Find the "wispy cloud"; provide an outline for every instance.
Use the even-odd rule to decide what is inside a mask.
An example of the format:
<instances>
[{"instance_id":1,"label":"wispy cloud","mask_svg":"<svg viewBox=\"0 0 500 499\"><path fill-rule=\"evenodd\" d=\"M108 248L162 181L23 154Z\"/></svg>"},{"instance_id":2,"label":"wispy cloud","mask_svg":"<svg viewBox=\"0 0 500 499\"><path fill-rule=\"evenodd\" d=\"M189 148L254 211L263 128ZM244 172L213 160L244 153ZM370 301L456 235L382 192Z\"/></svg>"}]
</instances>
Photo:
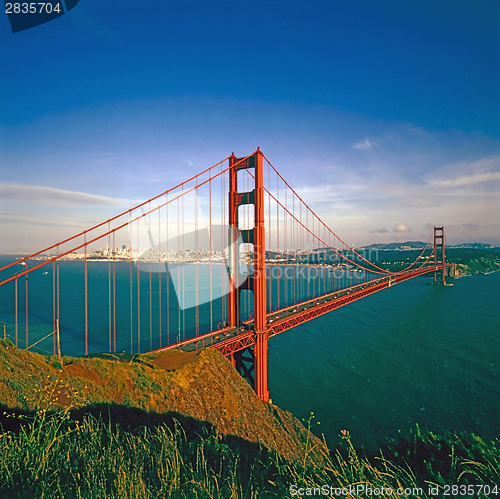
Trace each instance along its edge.
<instances>
[{"instance_id":1,"label":"wispy cloud","mask_svg":"<svg viewBox=\"0 0 500 499\"><path fill-rule=\"evenodd\" d=\"M464 161L448 165L430 175L425 178L426 182L430 186L450 188L459 187L465 187L477 184L482 184L500 181L500 156L492 156L469 162Z\"/></svg>"},{"instance_id":2,"label":"wispy cloud","mask_svg":"<svg viewBox=\"0 0 500 499\"><path fill-rule=\"evenodd\" d=\"M60 240L122 211L131 205L129 200L96 194L38 185L27 185L19 183L12 183L0 182L0 224L3 236L0 243L0 252L13 251L31 251L55 241Z\"/></svg>"},{"instance_id":3,"label":"wispy cloud","mask_svg":"<svg viewBox=\"0 0 500 499\"><path fill-rule=\"evenodd\" d=\"M429 181L429 184L439 187L456 187L489 182L496 181L500 180L500 172L485 172L483 173L477 173L469 175L465 175L453 178L443 179L437 179Z\"/></svg>"},{"instance_id":4,"label":"wispy cloud","mask_svg":"<svg viewBox=\"0 0 500 499\"><path fill-rule=\"evenodd\" d=\"M120 206L124 204L125 200L113 197L61 189L53 187L32 185L27 185L15 183L4 183L0 182L0 196L2 200L10 203L15 202L27 203L31 205L58 206L86 205L101 206Z\"/></svg>"},{"instance_id":5,"label":"wispy cloud","mask_svg":"<svg viewBox=\"0 0 500 499\"><path fill-rule=\"evenodd\" d=\"M309 184L299 189L299 193L307 200L313 199L315 207L319 208L318 213L331 223L331 227L340 235L349 234L363 243L368 240L365 234L375 234L385 241L393 240L395 232L404 233L410 230L416 239L426 240L434 225L446 225L449 240L456 242L469 239L473 232L475 239L496 243L500 243L500 234L496 220L500 207L500 156L492 154L452 163L440 163L440 156L419 157L410 167L402 166L399 160L405 157L385 155L373 161L370 167L363 170L352 168L338 168L332 172L323 184ZM342 183L336 183L333 179L343 179ZM356 220L350 220L351 215L357 215Z\"/></svg>"},{"instance_id":6,"label":"wispy cloud","mask_svg":"<svg viewBox=\"0 0 500 499\"><path fill-rule=\"evenodd\" d=\"M70 219L62 217L50 218L35 218L32 213L20 213L0 212L0 222L14 226L18 226L23 225L28 226L32 226L35 220L37 227L42 227L65 228L74 229L76 232L86 227L81 221L74 221Z\"/></svg>"},{"instance_id":7,"label":"wispy cloud","mask_svg":"<svg viewBox=\"0 0 500 499\"><path fill-rule=\"evenodd\" d=\"M374 148L377 144L373 141L368 138L364 138L363 140L357 142L352 145L352 148L358 150L369 150Z\"/></svg>"}]
</instances>

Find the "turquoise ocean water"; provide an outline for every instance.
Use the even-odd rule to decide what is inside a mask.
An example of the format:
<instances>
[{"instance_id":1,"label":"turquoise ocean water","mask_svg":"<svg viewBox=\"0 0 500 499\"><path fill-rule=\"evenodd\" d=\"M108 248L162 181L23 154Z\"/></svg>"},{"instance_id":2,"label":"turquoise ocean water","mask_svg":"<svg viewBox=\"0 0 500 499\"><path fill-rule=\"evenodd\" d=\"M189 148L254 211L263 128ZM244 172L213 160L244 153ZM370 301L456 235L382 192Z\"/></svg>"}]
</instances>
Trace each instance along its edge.
<instances>
[{"instance_id":1,"label":"turquoise ocean water","mask_svg":"<svg viewBox=\"0 0 500 499\"><path fill-rule=\"evenodd\" d=\"M331 445L335 444L342 429L350 430L354 442L370 449L396 436L399 429L406 433L417 424L432 431L471 431L489 437L500 437L500 272L484 276L469 276L453 281L454 287L432 286L428 277L416 278L365 298L276 337L269 344L269 383L272 400L281 407L290 410L301 419L307 419L312 410L321 425L315 427L315 433L324 433Z\"/></svg>"}]
</instances>

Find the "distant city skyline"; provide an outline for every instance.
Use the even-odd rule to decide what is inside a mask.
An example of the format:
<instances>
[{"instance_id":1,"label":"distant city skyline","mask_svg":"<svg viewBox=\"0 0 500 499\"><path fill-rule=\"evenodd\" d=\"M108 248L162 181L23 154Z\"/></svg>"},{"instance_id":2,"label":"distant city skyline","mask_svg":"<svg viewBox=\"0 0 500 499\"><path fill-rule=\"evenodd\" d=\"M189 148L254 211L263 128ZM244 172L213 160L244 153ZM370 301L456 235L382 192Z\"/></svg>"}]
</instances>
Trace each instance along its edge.
<instances>
[{"instance_id":1,"label":"distant city skyline","mask_svg":"<svg viewBox=\"0 0 500 499\"><path fill-rule=\"evenodd\" d=\"M228 1L148 4L147 8L125 0L118 5L87 0L60 18L24 32L12 33L7 16L0 19L2 62L0 129L0 252L35 251L149 198L235 152L242 157L259 147L298 193L335 232L356 246L405 240L426 241L434 225L445 225L448 243L482 242L500 245L500 92L500 4L495 0L481 0L477 3L423 0L413 4L384 0L289 2L278 0L248 4Z\"/></svg>"}]
</instances>

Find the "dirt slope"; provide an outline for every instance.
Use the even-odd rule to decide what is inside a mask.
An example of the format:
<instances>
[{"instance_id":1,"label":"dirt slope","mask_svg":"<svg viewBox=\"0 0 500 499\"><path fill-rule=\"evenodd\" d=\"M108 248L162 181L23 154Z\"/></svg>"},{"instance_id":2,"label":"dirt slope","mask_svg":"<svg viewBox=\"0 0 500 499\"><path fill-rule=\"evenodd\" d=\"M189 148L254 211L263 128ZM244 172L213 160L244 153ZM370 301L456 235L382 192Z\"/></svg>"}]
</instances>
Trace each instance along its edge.
<instances>
[{"instance_id":1,"label":"dirt slope","mask_svg":"<svg viewBox=\"0 0 500 499\"><path fill-rule=\"evenodd\" d=\"M62 390L59 400L64 405L75 399L86 405L101 403L113 403L159 413L171 411L211 423L222 434L238 436L252 442L257 442L291 460L304 459L304 445L308 432L292 414L273 405L262 402L248 385L231 366L230 362L214 349L205 349L196 354L189 354L173 351L136 356L126 361L113 360L106 358L63 358L61 363L56 357L47 357L17 349L8 341L0 340L0 403L13 408L34 409L33 395L37 389L59 379ZM320 459L322 443L310 434L310 445L317 447L316 457Z\"/></svg>"}]
</instances>

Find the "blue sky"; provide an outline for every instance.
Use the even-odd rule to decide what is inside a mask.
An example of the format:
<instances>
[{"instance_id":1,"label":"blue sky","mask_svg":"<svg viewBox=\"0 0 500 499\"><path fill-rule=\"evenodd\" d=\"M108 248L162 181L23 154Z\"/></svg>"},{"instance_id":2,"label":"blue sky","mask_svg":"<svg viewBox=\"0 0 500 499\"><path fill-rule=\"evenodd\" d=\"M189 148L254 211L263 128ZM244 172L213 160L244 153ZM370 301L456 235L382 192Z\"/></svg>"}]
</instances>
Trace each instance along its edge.
<instances>
[{"instance_id":1,"label":"blue sky","mask_svg":"<svg viewBox=\"0 0 500 499\"><path fill-rule=\"evenodd\" d=\"M445 224L449 242L476 241L500 243L500 92L500 5L497 0L456 1L259 1L109 2L82 0L71 12L36 28L12 34L6 15L0 18L1 65L0 150L0 251L37 249L167 188L231 154L246 155L258 146L297 190L342 237L355 244L394 240L397 226L400 239L426 239L432 224Z\"/></svg>"}]
</instances>

